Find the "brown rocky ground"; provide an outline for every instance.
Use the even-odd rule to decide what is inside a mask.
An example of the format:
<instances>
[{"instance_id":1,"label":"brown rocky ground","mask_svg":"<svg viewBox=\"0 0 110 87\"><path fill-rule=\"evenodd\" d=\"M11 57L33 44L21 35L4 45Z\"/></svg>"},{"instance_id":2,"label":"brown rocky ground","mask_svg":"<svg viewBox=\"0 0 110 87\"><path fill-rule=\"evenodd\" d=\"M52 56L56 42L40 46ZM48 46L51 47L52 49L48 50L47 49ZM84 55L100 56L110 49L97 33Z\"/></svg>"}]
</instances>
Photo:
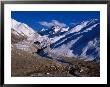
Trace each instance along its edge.
<instances>
[{"instance_id":1,"label":"brown rocky ground","mask_svg":"<svg viewBox=\"0 0 110 87\"><path fill-rule=\"evenodd\" d=\"M100 63L98 62L99 63L92 61L85 61L80 59L74 58L70 58L66 57L68 58L64 58L64 60L70 62L70 63L75 65L76 67L76 71L74 72L78 74L77 75L84 77L86 76L87 77L99 77L100 75Z\"/></svg>"},{"instance_id":2,"label":"brown rocky ground","mask_svg":"<svg viewBox=\"0 0 110 87\"><path fill-rule=\"evenodd\" d=\"M12 55L11 62L11 76L15 77L19 77L21 76L25 77L29 76L29 77L31 76L36 77L34 76L39 77L71 77L75 76L88 77L100 76L100 67L99 63L83 61L84 60L80 60L73 58L69 58L65 57L64 60L68 62L70 62L70 63L75 65L75 68L71 68L68 63L62 63L55 60L47 59L49 58L40 57L39 55L35 54L29 53L25 51L17 49L12 49L12 53L11 57Z\"/></svg>"},{"instance_id":3,"label":"brown rocky ground","mask_svg":"<svg viewBox=\"0 0 110 87\"><path fill-rule=\"evenodd\" d=\"M43 58L39 57L41 56L36 55L20 50L14 50L13 48L12 52L11 67L11 76L70 76L72 75L67 72L68 66L67 64L63 64L56 61L53 61L49 59Z\"/></svg>"}]
</instances>

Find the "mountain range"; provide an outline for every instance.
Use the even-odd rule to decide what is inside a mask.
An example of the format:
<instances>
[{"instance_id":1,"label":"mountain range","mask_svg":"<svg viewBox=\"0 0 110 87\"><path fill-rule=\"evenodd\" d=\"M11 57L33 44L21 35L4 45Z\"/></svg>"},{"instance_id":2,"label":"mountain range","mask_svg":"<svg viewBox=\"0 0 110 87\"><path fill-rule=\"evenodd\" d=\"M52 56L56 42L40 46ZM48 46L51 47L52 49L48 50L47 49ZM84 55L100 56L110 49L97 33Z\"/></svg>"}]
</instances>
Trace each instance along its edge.
<instances>
[{"instance_id":1,"label":"mountain range","mask_svg":"<svg viewBox=\"0 0 110 87\"><path fill-rule=\"evenodd\" d=\"M38 49L42 49L38 54L42 56L44 56L48 58L57 59L63 59L63 57L72 57L84 60L85 61L95 61L99 62L100 60L100 20L96 19L92 19L87 21L84 21L78 24L74 25L70 27L60 27L59 25L55 25L50 28L46 29L43 28L41 31L36 31L30 27L26 24L19 22L13 19L11 19L11 32L12 48L20 49L26 51L30 52L31 53L37 53Z\"/></svg>"}]
</instances>

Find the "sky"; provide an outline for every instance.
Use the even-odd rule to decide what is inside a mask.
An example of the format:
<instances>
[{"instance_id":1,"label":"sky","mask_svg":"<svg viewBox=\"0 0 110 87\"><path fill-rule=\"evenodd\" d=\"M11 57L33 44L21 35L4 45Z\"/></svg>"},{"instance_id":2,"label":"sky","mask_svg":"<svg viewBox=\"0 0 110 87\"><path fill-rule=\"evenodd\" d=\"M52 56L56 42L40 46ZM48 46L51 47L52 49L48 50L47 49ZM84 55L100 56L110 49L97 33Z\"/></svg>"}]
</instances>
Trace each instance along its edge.
<instances>
[{"instance_id":1,"label":"sky","mask_svg":"<svg viewBox=\"0 0 110 87\"><path fill-rule=\"evenodd\" d=\"M98 11L12 11L11 14L11 18L17 20L15 21L21 22L26 24L35 30L41 30L43 28L49 28L53 25L55 24L61 26L61 27L65 27L72 26L83 21L88 21L92 19L100 19L100 12Z\"/></svg>"}]
</instances>

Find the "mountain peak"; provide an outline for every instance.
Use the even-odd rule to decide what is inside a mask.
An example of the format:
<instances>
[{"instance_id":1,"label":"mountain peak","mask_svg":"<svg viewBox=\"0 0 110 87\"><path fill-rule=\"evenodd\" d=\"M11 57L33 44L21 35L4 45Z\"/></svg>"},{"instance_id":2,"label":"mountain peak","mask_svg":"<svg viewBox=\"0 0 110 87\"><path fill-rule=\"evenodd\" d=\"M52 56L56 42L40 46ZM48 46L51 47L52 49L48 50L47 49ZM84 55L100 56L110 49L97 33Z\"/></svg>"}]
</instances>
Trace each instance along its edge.
<instances>
[{"instance_id":1,"label":"mountain peak","mask_svg":"<svg viewBox=\"0 0 110 87\"><path fill-rule=\"evenodd\" d=\"M11 19L11 26L12 24L11 29L13 29L20 34L24 36L30 37L34 35L35 31L26 24L24 23L19 22L13 19Z\"/></svg>"},{"instance_id":2,"label":"mountain peak","mask_svg":"<svg viewBox=\"0 0 110 87\"><path fill-rule=\"evenodd\" d=\"M55 33L61 30L61 27L57 25L53 25L55 26L51 26L53 27L51 28Z\"/></svg>"},{"instance_id":3,"label":"mountain peak","mask_svg":"<svg viewBox=\"0 0 110 87\"><path fill-rule=\"evenodd\" d=\"M28 41L33 41L31 42L38 41L41 43L44 43L45 41L45 44L49 43L50 45L50 51L51 55L53 54L53 56L51 56L49 57L53 57L54 55L55 53L57 57L63 56L65 55L71 57L75 57L87 60L91 60L90 61L95 59L99 59L99 53L100 49L99 48L100 40L98 40L100 36L100 27L99 25L100 23L98 19L92 19L89 21L84 21L78 24L72 28L68 27L63 27L56 25L55 25L48 29L44 29L44 28L39 32L40 34L41 32L42 36L39 34L36 37L35 31L27 25L23 23L17 22L17 21L12 19L12 29L13 29L19 33L28 37ZM87 58L89 57L90 59ZM46 53L46 50L45 51ZM48 51L47 52L48 54Z\"/></svg>"}]
</instances>

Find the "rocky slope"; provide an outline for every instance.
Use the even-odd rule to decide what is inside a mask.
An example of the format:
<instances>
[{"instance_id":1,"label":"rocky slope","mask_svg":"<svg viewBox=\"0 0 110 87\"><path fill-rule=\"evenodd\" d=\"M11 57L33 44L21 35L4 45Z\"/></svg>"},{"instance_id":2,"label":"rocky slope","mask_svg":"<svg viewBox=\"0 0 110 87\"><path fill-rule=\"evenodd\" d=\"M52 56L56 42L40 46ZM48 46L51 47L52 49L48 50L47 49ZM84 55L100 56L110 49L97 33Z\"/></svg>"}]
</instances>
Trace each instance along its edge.
<instances>
[{"instance_id":1,"label":"rocky slope","mask_svg":"<svg viewBox=\"0 0 110 87\"><path fill-rule=\"evenodd\" d=\"M96 77L100 76L100 64L95 62L88 61L78 60L75 58L69 58L65 57L64 60L65 62L54 60L49 59L44 57L42 57L38 55L30 53L29 52L14 48L13 50L12 48L11 61L11 76L16 77L22 77L26 76L31 77Z\"/></svg>"},{"instance_id":2,"label":"rocky slope","mask_svg":"<svg viewBox=\"0 0 110 87\"><path fill-rule=\"evenodd\" d=\"M98 61L99 61L99 32L98 34L99 28L99 21L97 20L92 20L87 22L83 22L79 25L75 26L77 27L72 28L66 27L68 28L62 28L58 26L53 26L52 29L43 30L40 32L39 33L35 31L27 25L23 23L17 22L16 20L12 19L11 36L11 46L12 50L11 51L11 75L14 76L56 76L60 77L81 76L100 76L100 62L95 62ZM79 55L74 54L77 49L82 53ZM90 34L94 34L93 37L87 39L86 36L88 37ZM91 56L89 53L87 57L87 54L88 50L91 54ZM80 48L78 45L78 44L82 44ZM40 48L40 51L37 55L37 53ZM94 35L97 34L97 36ZM92 52L97 52L95 53ZM95 33L94 31L95 29Z\"/></svg>"}]
</instances>

